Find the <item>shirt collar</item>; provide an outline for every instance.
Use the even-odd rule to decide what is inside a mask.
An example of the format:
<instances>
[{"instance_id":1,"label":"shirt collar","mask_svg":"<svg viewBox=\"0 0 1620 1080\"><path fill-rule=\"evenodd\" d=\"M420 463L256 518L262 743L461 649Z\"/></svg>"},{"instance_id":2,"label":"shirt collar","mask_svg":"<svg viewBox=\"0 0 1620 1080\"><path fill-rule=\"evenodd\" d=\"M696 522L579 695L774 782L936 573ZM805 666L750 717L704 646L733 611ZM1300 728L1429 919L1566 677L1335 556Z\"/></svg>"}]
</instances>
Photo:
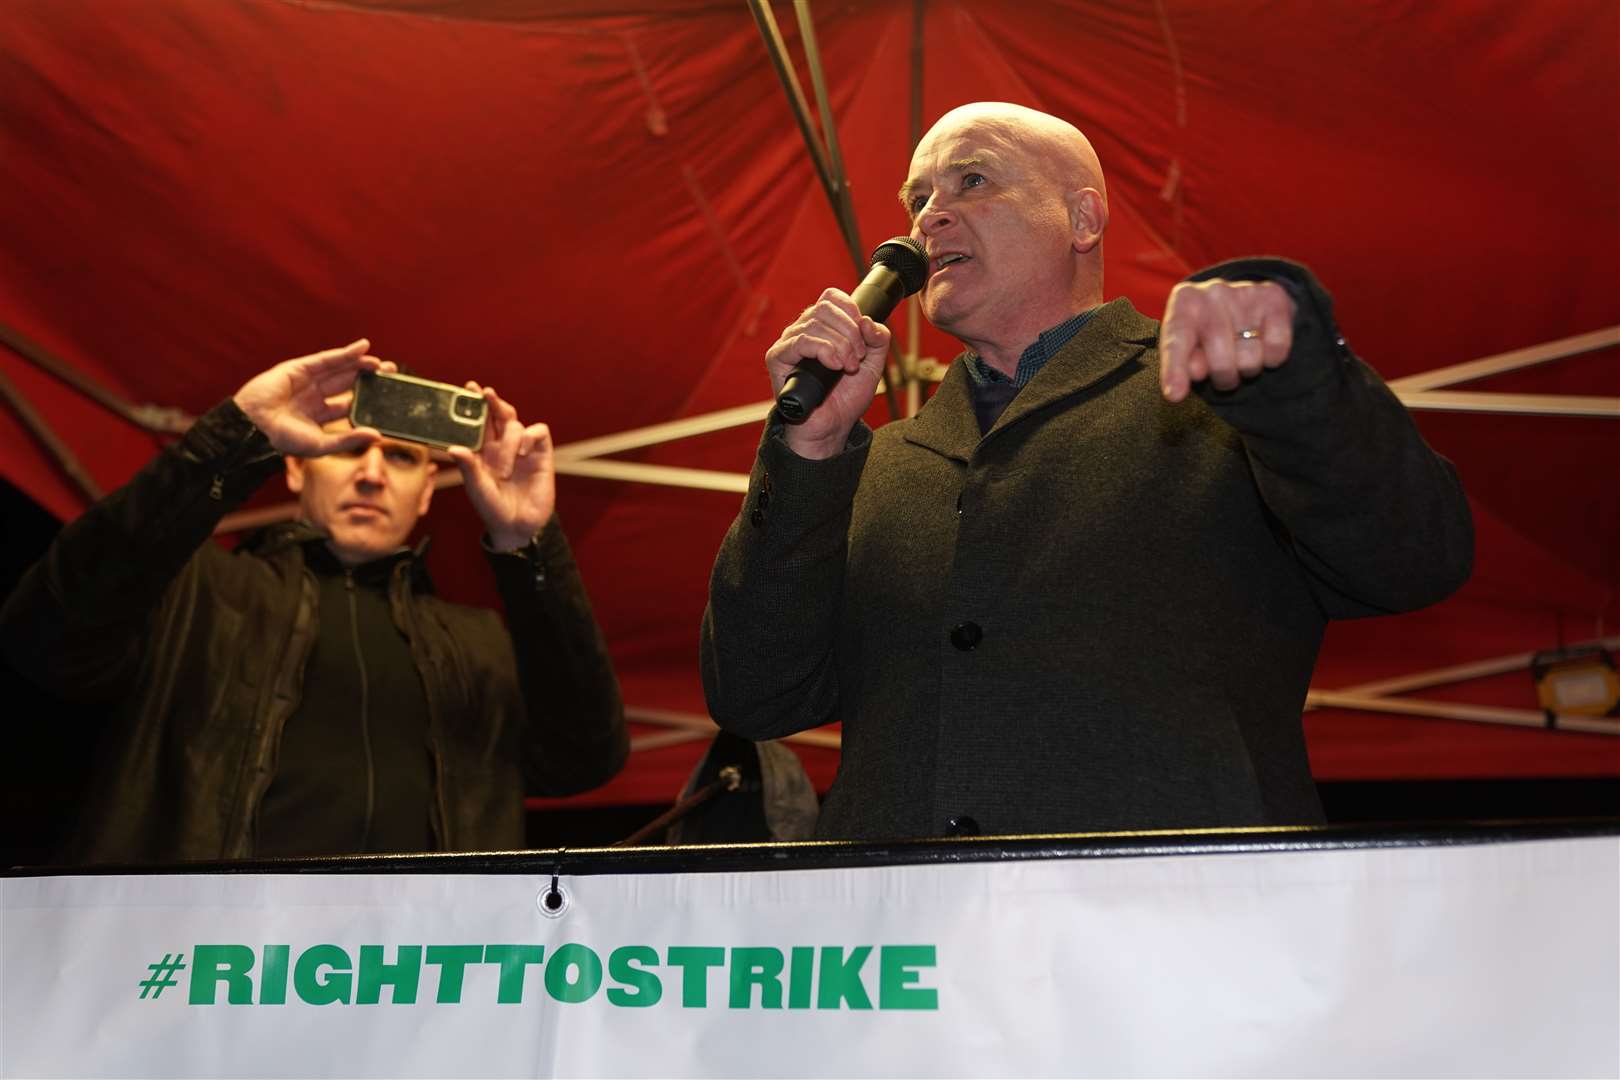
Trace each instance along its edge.
<instances>
[{"instance_id":1,"label":"shirt collar","mask_svg":"<svg viewBox=\"0 0 1620 1080\"><path fill-rule=\"evenodd\" d=\"M1017 389L1025 386L1045 364L1073 338L1098 309L1094 307L1081 312L1040 334L1035 342L1025 349L1018 361L1013 377L1009 380L1007 376L984 361L978 354L970 352L966 355L967 370L970 378L976 386L1009 382Z\"/></svg>"}]
</instances>

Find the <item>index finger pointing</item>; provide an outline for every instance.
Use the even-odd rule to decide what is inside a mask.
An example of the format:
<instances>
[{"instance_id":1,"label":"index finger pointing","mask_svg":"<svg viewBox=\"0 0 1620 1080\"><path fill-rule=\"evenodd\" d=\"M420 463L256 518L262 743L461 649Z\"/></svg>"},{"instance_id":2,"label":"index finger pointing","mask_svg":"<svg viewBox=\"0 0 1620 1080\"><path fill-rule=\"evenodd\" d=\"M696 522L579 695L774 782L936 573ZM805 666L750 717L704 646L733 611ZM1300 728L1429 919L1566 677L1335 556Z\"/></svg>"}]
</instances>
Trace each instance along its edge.
<instances>
[{"instance_id":1,"label":"index finger pointing","mask_svg":"<svg viewBox=\"0 0 1620 1080\"><path fill-rule=\"evenodd\" d=\"M1172 403L1177 403L1184 399L1190 388L1190 379L1187 368L1188 349L1180 334L1170 334L1161 342L1160 357L1160 381L1162 395Z\"/></svg>"}]
</instances>

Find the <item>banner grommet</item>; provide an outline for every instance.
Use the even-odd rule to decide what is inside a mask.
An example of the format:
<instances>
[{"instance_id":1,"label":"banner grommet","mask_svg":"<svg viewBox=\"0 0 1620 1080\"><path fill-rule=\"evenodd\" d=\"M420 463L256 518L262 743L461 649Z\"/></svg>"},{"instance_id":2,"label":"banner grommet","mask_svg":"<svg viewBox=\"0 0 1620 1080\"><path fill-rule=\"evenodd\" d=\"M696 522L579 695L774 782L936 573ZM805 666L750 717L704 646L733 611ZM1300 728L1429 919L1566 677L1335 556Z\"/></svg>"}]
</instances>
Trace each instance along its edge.
<instances>
[{"instance_id":1,"label":"banner grommet","mask_svg":"<svg viewBox=\"0 0 1620 1080\"><path fill-rule=\"evenodd\" d=\"M565 914L571 905L571 896L559 883L558 875L553 874L548 886L539 892L536 898L536 907L543 916L555 919Z\"/></svg>"}]
</instances>

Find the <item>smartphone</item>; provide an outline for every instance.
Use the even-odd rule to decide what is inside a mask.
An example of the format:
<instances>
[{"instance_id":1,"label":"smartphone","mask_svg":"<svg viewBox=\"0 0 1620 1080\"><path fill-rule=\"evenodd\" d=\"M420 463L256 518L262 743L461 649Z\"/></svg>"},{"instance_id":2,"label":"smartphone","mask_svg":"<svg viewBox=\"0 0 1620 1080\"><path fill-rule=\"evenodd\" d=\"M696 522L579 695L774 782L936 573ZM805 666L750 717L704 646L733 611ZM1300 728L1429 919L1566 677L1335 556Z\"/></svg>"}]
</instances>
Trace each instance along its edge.
<instances>
[{"instance_id":1,"label":"smartphone","mask_svg":"<svg viewBox=\"0 0 1620 1080\"><path fill-rule=\"evenodd\" d=\"M360 374L355 383L349 418L354 426L374 428L386 436L446 449L452 446L464 446L475 451L481 449L487 417L487 403L482 396L460 387L401 374L376 372Z\"/></svg>"}]
</instances>

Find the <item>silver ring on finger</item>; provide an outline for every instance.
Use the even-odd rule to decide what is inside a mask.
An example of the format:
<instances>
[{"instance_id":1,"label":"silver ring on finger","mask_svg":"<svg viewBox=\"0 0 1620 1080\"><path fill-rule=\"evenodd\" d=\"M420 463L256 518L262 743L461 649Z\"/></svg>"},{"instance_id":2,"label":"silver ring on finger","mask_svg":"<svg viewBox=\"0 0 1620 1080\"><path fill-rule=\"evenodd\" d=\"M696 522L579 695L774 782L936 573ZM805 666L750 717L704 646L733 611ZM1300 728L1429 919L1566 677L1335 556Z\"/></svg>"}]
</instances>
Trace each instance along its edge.
<instances>
[{"instance_id":1,"label":"silver ring on finger","mask_svg":"<svg viewBox=\"0 0 1620 1080\"><path fill-rule=\"evenodd\" d=\"M1246 341L1254 340L1261 337L1261 332L1256 328L1251 327L1240 330L1236 336L1239 340Z\"/></svg>"}]
</instances>

